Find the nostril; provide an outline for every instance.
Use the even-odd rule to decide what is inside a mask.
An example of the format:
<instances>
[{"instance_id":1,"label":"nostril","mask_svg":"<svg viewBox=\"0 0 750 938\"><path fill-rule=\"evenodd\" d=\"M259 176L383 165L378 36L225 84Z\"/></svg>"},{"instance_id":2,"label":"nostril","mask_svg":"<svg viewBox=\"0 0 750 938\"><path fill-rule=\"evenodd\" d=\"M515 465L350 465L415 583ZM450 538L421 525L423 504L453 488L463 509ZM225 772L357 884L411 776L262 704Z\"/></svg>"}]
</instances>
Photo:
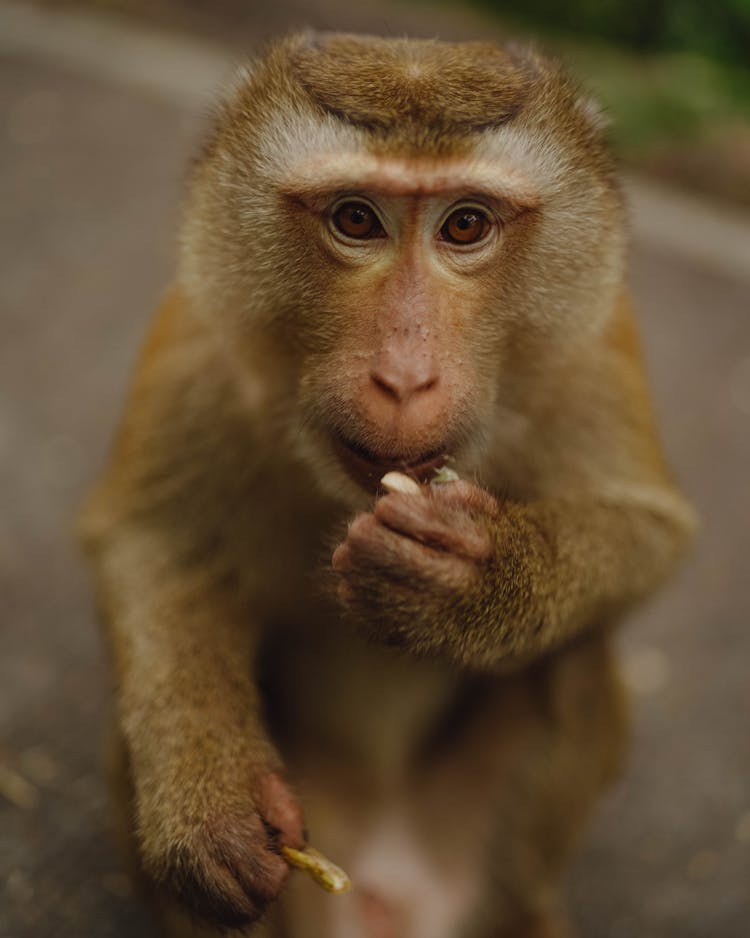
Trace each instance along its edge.
<instances>
[{"instance_id":1,"label":"nostril","mask_svg":"<svg viewBox=\"0 0 750 938\"><path fill-rule=\"evenodd\" d=\"M373 371L370 376L373 383L377 388L388 396L396 399L397 400L401 400L402 396L396 383L387 379L382 375Z\"/></svg>"},{"instance_id":2,"label":"nostril","mask_svg":"<svg viewBox=\"0 0 750 938\"><path fill-rule=\"evenodd\" d=\"M387 374L380 370L373 370L370 375L371 381L382 393L398 402L403 403L407 401L415 395L431 391L438 383L438 375L431 375L426 378L417 373Z\"/></svg>"},{"instance_id":3,"label":"nostril","mask_svg":"<svg viewBox=\"0 0 750 938\"><path fill-rule=\"evenodd\" d=\"M438 378L435 376L427 379L422 383L415 387L415 392L426 392L431 390L437 386L438 382Z\"/></svg>"}]
</instances>

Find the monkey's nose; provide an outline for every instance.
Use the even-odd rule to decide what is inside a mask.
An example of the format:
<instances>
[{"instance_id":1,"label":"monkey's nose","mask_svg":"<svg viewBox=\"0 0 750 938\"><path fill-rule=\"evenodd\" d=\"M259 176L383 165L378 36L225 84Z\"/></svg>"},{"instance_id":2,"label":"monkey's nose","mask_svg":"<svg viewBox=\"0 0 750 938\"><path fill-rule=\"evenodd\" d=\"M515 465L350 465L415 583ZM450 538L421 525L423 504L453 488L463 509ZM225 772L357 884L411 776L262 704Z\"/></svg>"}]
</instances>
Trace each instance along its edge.
<instances>
[{"instance_id":1,"label":"monkey's nose","mask_svg":"<svg viewBox=\"0 0 750 938\"><path fill-rule=\"evenodd\" d=\"M438 385L439 379L436 369L432 368L419 369L401 368L387 368L371 369L370 378L371 384L381 393L396 403L405 404L416 396L432 390Z\"/></svg>"}]
</instances>

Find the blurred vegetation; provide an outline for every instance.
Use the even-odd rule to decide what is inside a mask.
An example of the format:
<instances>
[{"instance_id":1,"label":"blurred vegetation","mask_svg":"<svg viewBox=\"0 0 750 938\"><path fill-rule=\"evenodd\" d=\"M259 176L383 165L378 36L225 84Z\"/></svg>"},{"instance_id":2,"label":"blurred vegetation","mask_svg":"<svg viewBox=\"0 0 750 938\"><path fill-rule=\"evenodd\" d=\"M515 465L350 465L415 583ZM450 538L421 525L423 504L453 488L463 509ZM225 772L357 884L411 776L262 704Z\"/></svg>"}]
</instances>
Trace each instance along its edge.
<instances>
[{"instance_id":1,"label":"blurred vegetation","mask_svg":"<svg viewBox=\"0 0 750 938\"><path fill-rule=\"evenodd\" d=\"M685 143L724 128L750 120L750 71L735 65L727 65L691 52L636 54L626 48L559 37L550 45L573 65L577 73L586 78L586 83L615 117L614 137L624 152L647 151L663 142Z\"/></svg>"},{"instance_id":2,"label":"blurred vegetation","mask_svg":"<svg viewBox=\"0 0 750 938\"><path fill-rule=\"evenodd\" d=\"M474 0L477 4L501 15L534 25L547 32L554 31L579 37L588 36L609 40L640 52L694 52L723 61L747 65L750 52L750 0L631 0L499 0Z\"/></svg>"}]
</instances>

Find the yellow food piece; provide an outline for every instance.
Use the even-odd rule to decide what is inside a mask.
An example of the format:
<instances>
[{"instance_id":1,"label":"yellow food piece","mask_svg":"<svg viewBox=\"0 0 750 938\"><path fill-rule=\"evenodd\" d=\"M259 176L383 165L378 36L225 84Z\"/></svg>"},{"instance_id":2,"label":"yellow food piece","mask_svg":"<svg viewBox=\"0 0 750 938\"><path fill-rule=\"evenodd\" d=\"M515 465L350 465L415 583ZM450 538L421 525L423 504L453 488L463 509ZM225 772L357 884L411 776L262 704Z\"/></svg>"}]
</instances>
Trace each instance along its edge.
<instances>
[{"instance_id":1,"label":"yellow food piece","mask_svg":"<svg viewBox=\"0 0 750 938\"><path fill-rule=\"evenodd\" d=\"M330 892L336 894L344 893L350 889L352 884L346 873L318 851L308 846L303 850L298 850L283 845L280 852L291 866L309 873L321 887Z\"/></svg>"},{"instance_id":2,"label":"yellow food piece","mask_svg":"<svg viewBox=\"0 0 750 938\"><path fill-rule=\"evenodd\" d=\"M412 478L402 473L392 471L383 476L380 481L381 486L387 491L391 493L412 494L419 494L421 490L419 484Z\"/></svg>"},{"instance_id":3,"label":"yellow food piece","mask_svg":"<svg viewBox=\"0 0 750 938\"><path fill-rule=\"evenodd\" d=\"M429 482L433 485L439 485L459 481L459 475L452 469L446 466L444 466L439 469L435 470L433 477Z\"/></svg>"}]
</instances>

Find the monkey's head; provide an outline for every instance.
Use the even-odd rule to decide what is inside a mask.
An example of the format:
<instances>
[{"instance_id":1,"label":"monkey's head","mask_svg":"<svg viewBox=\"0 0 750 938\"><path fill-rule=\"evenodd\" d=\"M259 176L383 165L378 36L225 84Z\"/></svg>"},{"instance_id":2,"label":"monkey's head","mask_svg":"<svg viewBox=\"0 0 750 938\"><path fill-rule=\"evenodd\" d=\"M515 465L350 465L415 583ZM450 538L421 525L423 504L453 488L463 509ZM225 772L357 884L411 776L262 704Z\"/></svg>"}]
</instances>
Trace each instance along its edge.
<instances>
[{"instance_id":1,"label":"monkey's head","mask_svg":"<svg viewBox=\"0 0 750 938\"><path fill-rule=\"evenodd\" d=\"M265 358L275 370L276 404L285 403L286 427L305 458L326 467L316 475L350 500L361 499L387 470L397 468L423 479L449 458L462 473L481 473L483 454L505 419L522 409L527 375L544 371L545 363L571 355L604 324L622 282L623 231L620 200L596 111L556 66L529 52L478 43L463 44L306 34L279 43L242 75L223 108L193 176L183 234L181 284L198 311L227 333L241 360Z\"/></svg>"}]
</instances>

